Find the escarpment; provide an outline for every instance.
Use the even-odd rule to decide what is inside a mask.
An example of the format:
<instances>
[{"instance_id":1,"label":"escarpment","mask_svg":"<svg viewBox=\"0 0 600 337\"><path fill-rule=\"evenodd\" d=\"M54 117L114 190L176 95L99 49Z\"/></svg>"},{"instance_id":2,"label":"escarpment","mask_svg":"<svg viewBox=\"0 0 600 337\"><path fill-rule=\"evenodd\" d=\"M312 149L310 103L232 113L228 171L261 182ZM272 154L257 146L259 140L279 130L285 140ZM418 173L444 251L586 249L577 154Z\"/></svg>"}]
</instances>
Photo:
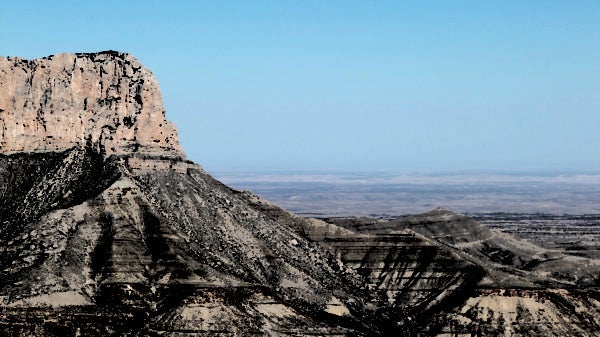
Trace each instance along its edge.
<instances>
[{"instance_id":1,"label":"escarpment","mask_svg":"<svg viewBox=\"0 0 600 337\"><path fill-rule=\"evenodd\" d=\"M108 155L112 154L121 155L146 154L158 156L182 157L183 153L179 144L175 126L166 120L159 86L153 74L130 54L109 51L100 53L76 54L61 54L33 60L11 57L0 57L0 153L61 151L88 143L96 144L103 147Z\"/></svg>"}]
</instances>

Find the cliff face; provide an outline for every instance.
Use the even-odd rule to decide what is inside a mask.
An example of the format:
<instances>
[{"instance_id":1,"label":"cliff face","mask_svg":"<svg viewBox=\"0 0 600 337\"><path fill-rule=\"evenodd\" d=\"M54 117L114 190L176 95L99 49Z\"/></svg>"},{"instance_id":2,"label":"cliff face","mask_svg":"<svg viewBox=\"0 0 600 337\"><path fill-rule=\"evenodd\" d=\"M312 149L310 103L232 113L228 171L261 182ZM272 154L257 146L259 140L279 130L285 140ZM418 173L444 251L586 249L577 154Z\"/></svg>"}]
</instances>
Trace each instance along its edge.
<instances>
[{"instance_id":1,"label":"cliff face","mask_svg":"<svg viewBox=\"0 0 600 337\"><path fill-rule=\"evenodd\" d=\"M136 153L182 158L183 153L179 144L175 126L166 120L159 87L154 75L131 55L110 51L92 54L62 54L34 60L15 58L0 58L0 153L62 151L69 148L90 143L103 146L107 154L128 155Z\"/></svg>"}]
</instances>

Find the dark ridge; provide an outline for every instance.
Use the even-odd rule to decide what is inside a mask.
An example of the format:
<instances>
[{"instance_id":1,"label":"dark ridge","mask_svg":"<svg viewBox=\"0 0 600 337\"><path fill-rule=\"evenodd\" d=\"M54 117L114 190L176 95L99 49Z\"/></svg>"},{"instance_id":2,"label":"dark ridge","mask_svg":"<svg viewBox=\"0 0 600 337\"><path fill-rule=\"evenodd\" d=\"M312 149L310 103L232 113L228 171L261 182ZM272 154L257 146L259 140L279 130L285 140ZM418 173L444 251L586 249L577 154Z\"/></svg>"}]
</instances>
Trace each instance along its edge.
<instances>
[{"instance_id":1,"label":"dark ridge","mask_svg":"<svg viewBox=\"0 0 600 337\"><path fill-rule=\"evenodd\" d=\"M74 54L78 57L90 58L93 60L99 55L107 55L124 60L126 55L128 55L128 53L116 51L114 50L107 50L98 52L80 53L76 53Z\"/></svg>"}]
</instances>

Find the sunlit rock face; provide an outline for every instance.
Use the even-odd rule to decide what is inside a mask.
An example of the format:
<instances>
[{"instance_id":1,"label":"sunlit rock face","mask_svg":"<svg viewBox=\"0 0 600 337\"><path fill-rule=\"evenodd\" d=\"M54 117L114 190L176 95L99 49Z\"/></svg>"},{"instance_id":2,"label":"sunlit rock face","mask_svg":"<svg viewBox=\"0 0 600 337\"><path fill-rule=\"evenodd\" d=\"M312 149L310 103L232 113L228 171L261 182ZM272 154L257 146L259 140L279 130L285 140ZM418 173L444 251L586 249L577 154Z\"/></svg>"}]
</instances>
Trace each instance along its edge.
<instances>
[{"instance_id":1,"label":"sunlit rock face","mask_svg":"<svg viewBox=\"0 0 600 337\"><path fill-rule=\"evenodd\" d=\"M33 60L28 60L16 57L0 58L0 151L4 153L61 151L72 147L89 143L104 147L107 154L126 155L136 153L175 157L183 156L175 126L166 120L159 86L153 74L130 54L108 51L99 53L79 54L61 54Z\"/></svg>"}]
</instances>

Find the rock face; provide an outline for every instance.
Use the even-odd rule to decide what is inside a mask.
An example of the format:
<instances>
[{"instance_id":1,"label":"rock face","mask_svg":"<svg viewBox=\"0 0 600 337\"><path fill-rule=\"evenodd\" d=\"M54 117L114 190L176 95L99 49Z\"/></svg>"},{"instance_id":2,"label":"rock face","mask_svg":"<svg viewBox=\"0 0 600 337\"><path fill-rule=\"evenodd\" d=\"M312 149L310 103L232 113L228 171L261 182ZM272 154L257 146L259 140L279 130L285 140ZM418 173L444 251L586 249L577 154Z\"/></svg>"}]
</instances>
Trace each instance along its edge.
<instances>
[{"instance_id":1,"label":"rock face","mask_svg":"<svg viewBox=\"0 0 600 337\"><path fill-rule=\"evenodd\" d=\"M123 155L137 153L175 157L183 156L174 125L166 120L159 87L154 75L131 55L110 51L92 54L62 54L34 60L15 58L0 58L0 151L4 153L62 151L75 146L84 145L89 142L103 146L107 154Z\"/></svg>"}]
</instances>

